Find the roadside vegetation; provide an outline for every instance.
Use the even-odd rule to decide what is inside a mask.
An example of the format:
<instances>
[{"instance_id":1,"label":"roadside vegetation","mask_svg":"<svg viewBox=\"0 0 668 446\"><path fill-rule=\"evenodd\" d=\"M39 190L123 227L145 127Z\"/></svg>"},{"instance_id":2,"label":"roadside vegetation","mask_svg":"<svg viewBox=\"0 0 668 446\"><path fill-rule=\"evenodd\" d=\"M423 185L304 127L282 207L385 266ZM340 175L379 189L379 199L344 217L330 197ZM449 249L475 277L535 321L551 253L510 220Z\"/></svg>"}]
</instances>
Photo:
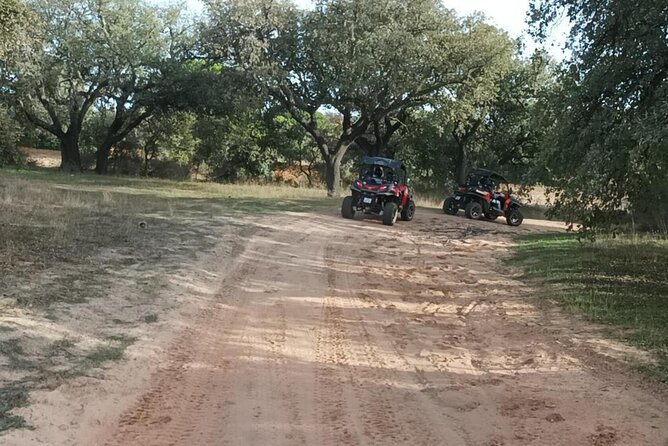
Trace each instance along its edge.
<instances>
[{"instance_id":1,"label":"roadside vegetation","mask_svg":"<svg viewBox=\"0 0 668 446\"><path fill-rule=\"evenodd\" d=\"M626 237L612 238L606 237L593 242L580 243L573 234L524 236L513 254L512 261L523 269L527 277L543 290L542 294L571 310L583 314L594 322L609 325L608 335L652 352L656 362L638 365L662 381L668 384L668 240L647 237L635 238Z\"/></svg>"}]
</instances>

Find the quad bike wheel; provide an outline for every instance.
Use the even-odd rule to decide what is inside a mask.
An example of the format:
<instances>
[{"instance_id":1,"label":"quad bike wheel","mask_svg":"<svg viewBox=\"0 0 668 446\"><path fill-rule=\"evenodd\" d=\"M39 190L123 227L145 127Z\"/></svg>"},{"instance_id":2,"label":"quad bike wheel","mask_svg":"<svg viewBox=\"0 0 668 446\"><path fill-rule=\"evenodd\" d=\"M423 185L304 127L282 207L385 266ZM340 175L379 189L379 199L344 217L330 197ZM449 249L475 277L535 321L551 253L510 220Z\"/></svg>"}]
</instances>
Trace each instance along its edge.
<instances>
[{"instance_id":1,"label":"quad bike wheel","mask_svg":"<svg viewBox=\"0 0 668 446\"><path fill-rule=\"evenodd\" d=\"M387 202L384 207L382 216L383 224L390 226L394 225L397 220L399 212L398 211L398 207L396 203L392 202Z\"/></svg>"},{"instance_id":2,"label":"quad bike wheel","mask_svg":"<svg viewBox=\"0 0 668 446\"><path fill-rule=\"evenodd\" d=\"M498 215L489 213L484 215L487 220L493 221L497 219L498 217Z\"/></svg>"},{"instance_id":3,"label":"quad bike wheel","mask_svg":"<svg viewBox=\"0 0 668 446\"><path fill-rule=\"evenodd\" d=\"M459 209L459 208L454 197L449 197L445 199L443 206L443 210L445 214L452 215L456 215Z\"/></svg>"},{"instance_id":4,"label":"quad bike wheel","mask_svg":"<svg viewBox=\"0 0 668 446\"><path fill-rule=\"evenodd\" d=\"M466 216L467 217L474 220L479 220L483 214L482 207L479 202L473 201L466 206L465 212Z\"/></svg>"},{"instance_id":5,"label":"quad bike wheel","mask_svg":"<svg viewBox=\"0 0 668 446\"><path fill-rule=\"evenodd\" d=\"M511 226L519 226L523 221L523 216L520 210L516 208L510 211L506 218L507 224Z\"/></svg>"},{"instance_id":6,"label":"quad bike wheel","mask_svg":"<svg viewBox=\"0 0 668 446\"><path fill-rule=\"evenodd\" d=\"M416 208L413 200L409 200L405 207L403 209L401 213L401 219L404 221L410 221L414 218Z\"/></svg>"},{"instance_id":7,"label":"quad bike wheel","mask_svg":"<svg viewBox=\"0 0 668 446\"><path fill-rule=\"evenodd\" d=\"M341 214L343 218L349 219L353 219L355 214L355 211L353 207L353 198L352 196L348 196L344 198L341 209Z\"/></svg>"}]
</instances>

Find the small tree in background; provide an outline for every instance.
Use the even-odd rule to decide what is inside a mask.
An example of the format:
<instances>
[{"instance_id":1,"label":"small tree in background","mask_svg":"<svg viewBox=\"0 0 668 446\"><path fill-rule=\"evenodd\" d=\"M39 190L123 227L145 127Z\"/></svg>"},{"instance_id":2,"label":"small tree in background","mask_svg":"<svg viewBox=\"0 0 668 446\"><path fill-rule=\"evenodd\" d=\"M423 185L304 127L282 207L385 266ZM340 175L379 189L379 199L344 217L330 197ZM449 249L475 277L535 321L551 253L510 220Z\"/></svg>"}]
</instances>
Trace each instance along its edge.
<instances>
[{"instance_id":1,"label":"small tree in background","mask_svg":"<svg viewBox=\"0 0 668 446\"><path fill-rule=\"evenodd\" d=\"M97 171L103 172L110 147L124 137L155 110L153 97L160 85L163 61L170 58L176 32L166 32L176 28L178 16L170 10L150 5L140 0L111 0L107 1L87 0L30 0L27 4L37 20L33 31L42 48L23 59L11 58L2 68L4 88L10 102L29 123L54 135L60 141L61 169L69 171L81 170L80 137L89 111L95 106L115 112L99 148Z\"/></svg>"}]
</instances>

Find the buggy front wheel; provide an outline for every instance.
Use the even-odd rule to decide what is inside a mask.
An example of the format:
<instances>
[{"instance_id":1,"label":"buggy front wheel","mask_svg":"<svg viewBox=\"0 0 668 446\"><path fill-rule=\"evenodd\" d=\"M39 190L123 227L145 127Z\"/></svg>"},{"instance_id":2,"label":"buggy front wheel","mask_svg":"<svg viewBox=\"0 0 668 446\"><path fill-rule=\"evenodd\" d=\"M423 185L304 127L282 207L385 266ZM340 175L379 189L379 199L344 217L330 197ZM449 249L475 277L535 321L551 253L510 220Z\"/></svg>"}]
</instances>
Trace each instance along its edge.
<instances>
[{"instance_id":1,"label":"buggy front wheel","mask_svg":"<svg viewBox=\"0 0 668 446\"><path fill-rule=\"evenodd\" d=\"M344 198L341 209L341 214L343 218L349 219L353 219L355 214L355 211L353 207L353 198L352 196L348 196Z\"/></svg>"},{"instance_id":2,"label":"buggy front wheel","mask_svg":"<svg viewBox=\"0 0 668 446\"><path fill-rule=\"evenodd\" d=\"M404 221L411 221L414 217L416 208L413 200L409 200L406 205L403 209L401 213L401 219Z\"/></svg>"}]
</instances>

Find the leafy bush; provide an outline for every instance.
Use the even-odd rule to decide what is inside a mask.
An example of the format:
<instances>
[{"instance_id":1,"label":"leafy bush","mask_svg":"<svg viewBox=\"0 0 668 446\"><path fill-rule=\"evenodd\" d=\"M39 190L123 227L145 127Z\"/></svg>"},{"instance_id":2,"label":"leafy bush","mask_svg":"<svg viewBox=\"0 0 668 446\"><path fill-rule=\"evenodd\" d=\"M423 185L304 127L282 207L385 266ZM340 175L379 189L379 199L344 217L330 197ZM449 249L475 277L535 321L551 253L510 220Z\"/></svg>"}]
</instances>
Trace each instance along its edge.
<instances>
[{"instance_id":1,"label":"leafy bush","mask_svg":"<svg viewBox=\"0 0 668 446\"><path fill-rule=\"evenodd\" d=\"M5 107L0 106L0 167L8 165L22 165L25 161L25 156L18 150L17 143L21 133L19 124L15 121L9 112Z\"/></svg>"}]
</instances>

